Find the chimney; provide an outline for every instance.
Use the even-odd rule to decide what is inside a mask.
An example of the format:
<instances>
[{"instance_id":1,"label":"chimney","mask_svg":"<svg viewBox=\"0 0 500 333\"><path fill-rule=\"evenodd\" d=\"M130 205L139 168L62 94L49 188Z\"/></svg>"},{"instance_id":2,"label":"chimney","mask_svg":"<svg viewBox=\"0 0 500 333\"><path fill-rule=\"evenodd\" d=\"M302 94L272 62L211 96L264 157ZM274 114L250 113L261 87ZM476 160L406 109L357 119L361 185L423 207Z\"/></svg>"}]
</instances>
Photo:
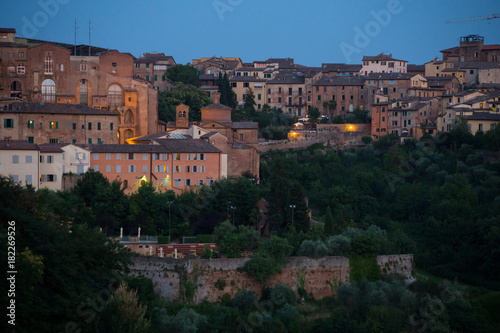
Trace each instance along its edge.
<instances>
[{"instance_id":1,"label":"chimney","mask_svg":"<svg viewBox=\"0 0 500 333\"><path fill-rule=\"evenodd\" d=\"M220 102L220 98L221 94L218 92L213 92L212 95L213 100L213 104L219 104Z\"/></svg>"}]
</instances>

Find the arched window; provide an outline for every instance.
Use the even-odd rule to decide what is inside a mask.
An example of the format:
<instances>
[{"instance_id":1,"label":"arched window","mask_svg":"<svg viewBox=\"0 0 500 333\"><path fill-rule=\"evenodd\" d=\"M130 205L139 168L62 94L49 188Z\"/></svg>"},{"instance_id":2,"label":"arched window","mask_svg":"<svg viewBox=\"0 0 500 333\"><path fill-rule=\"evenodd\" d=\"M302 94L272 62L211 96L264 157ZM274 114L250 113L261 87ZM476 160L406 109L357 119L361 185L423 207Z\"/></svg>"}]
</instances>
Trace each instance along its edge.
<instances>
[{"instance_id":1,"label":"arched window","mask_svg":"<svg viewBox=\"0 0 500 333\"><path fill-rule=\"evenodd\" d=\"M108 92L108 105L113 106L122 106L123 104L123 92L121 87L117 84L114 84L109 87Z\"/></svg>"},{"instance_id":2,"label":"arched window","mask_svg":"<svg viewBox=\"0 0 500 333\"><path fill-rule=\"evenodd\" d=\"M127 129L125 132L125 137L124 139L126 140L131 138L134 137L134 134L132 130L131 129Z\"/></svg>"},{"instance_id":3,"label":"arched window","mask_svg":"<svg viewBox=\"0 0 500 333\"><path fill-rule=\"evenodd\" d=\"M48 56L46 58L45 56L44 67L44 74L53 74L53 61L52 57Z\"/></svg>"},{"instance_id":4,"label":"arched window","mask_svg":"<svg viewBox=\"0 0 500 333\"><path fill-rule=\"evenodd\" d=\"M134 122L134 117L133 112L129 109L125 112L124 117L124 124L133 124Z\"/></svg>"},{"instance_id":5,"label":"arched window","mask_svg":"<svg viewBox=\"0 0 500 333\"><path fill-rule=\"evenodd\" d=\"M47 79L42 82L42 100L43 102L54 103L55 101L55 94L56 90L55 83L52 79Z\"/></svg>"},{"instance_id":6,"label":"arched window","mask_svg":"<svg viewBox=\"0 0 500 333\"><path fill-rule=\"evenodd\" d=\"M80 104L83 105L88 105L88 81L84 79L83 78L80 82Z\"/></svg>"}]
</instances>

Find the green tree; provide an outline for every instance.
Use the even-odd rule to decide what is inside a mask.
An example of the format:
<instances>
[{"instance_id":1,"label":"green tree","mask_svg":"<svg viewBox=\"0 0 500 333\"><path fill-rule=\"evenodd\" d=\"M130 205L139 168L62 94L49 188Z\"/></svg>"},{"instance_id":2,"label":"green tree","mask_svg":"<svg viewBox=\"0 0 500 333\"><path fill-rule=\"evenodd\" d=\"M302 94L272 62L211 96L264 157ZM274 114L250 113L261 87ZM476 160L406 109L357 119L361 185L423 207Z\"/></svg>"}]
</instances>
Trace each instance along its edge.
<instances>
[{"instance_id":1,"label":"green tree","mask_svg":"<svg viewBox=\"0 0 500 333\"><path fill-rule=\"evenodd\" d=\"M318 108L310 106L308 108L308 115L310 124L313 125L317 122L321 114Z\"/></svg>"},{"instance_id":2,"label":"green tree","mask_svg":"<svg viewBox=\"0 0 500 333\"><path fill-rule=\"evenodd\" d=\"M202 89L190 84L185 84L181 82L177 82L172 91L163 91L158 94L158 107L159 119L166 122L171 121L175 121L176 117L176 111L175 107L181 104L184 104L190 107L189 118L190 121L197 121L201 120L201 108L211 103L212 101L206 94L206 92Z\"/></svg>"},{"instance_id":3,"label":"green tree","mask_svg":"<svg viewBox=\"0 0 500 333\"><path fill-rule=\"evenodd\" d=\"M235 109L237 104L236 103L236 95L233 90L231 86L230 82L226 73L224 73L224 75L219 74L218 88L218 92L220 92L221 93L220 102L222 104L232 108L233 109Z\"/></svg>"},{"instance_id":4,"label":"green tree","mask_svg":"<svg viewBox=\"0 0 500 333\"><path fill-rule=\"evenodd\" d=\"M197 87L201 87L201 82L198 75L196 68L190 66L184 65L177 65L167 69L167 77L175 83L181 82L186 85L192 85Z\"/></svg>"},{"instance_id":5,"label":"green tree","mask_svg":"<svg viewBox=\"0 0 500 333\"><path fill-rule=\"evenodd\" d=\"M309 210L306 203L304 192L304 190L301 184L297 182L298 183L293 184L290 193L290 203L296 207L289 213L293 212L294 228L297 232L305 232L309 231L310 227L310 223Z\"/></svg>"},{"instance_id":6,"label":"green tree","mask_svg":"<svg viewBox=\"0 0 500 333\"><path fill-rule=\"evenodd\" d=\"M326 212L325 221L324 231L327 236L330 236L334 234L334 225L333 216L330 209L330 206L327 206Z\"/></svg>"}]
</instances>

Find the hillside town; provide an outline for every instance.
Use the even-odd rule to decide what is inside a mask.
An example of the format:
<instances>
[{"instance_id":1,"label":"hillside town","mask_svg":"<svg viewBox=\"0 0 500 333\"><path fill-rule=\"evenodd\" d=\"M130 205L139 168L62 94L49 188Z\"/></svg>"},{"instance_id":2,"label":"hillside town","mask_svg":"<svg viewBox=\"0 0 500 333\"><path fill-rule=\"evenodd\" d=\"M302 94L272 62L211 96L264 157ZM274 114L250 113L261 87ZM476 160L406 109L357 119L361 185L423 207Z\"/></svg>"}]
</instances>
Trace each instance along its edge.
<instances>
[{"instance_id":1,"label":"hillside town","mask_svg":"<svg viewBox=\"0 0 500 333\"><path fill-rule=\"evenodd\" d=\"M231 111L245 104L245 94L253 93L255 112L271 108L279 109L293 117L296 122L288 134L288 142L300 147L319 142L339 147L362 144L360 138L368 136L375 141L390 134L399 142L450 131L457 119L465 119L471 134L492 130L500 121L498 106L500 102L500 44L486 44L482 35L461 36L459 45L441 50L442 56L423 64L411 64L390 54L364 56L361 64L327 63L312 67L296 64L293 58L272 58L247 62L238 57L210 57L195 59L186 65L196 69L203 90L212 102L202 107L200 121L190 121L190 106L176 105L176 117L168 122L159 119L158 95L162 92L176 90L176 84L167 76L167 70L178 65L172 57L161 53L146 53L136 58L131 54L93 46L68 44L18 37L15 29L1 28L0 33L1 72L0 77L0 174L11 176L16 183L55 190L69 189L75 182L71 175L81 175L91 168L102 173L110 180L120 180L128 192L136 190L145 181L152 182L159 191L173 190L177 193L228 177L237 177L246 172L259 177L259 155L272 143L259 136L259 124L254 121L232 121ZM228 78L235 100L235 108L222 104L219 82L223 76ZM346 124L349 117L357 110L367 111L366 124ZM321 112L316 124L308 122L311 108ZM358 135L345 136L346 131ZM291 146L281 142L285 150Z\"/></svg>"}]
</instances>

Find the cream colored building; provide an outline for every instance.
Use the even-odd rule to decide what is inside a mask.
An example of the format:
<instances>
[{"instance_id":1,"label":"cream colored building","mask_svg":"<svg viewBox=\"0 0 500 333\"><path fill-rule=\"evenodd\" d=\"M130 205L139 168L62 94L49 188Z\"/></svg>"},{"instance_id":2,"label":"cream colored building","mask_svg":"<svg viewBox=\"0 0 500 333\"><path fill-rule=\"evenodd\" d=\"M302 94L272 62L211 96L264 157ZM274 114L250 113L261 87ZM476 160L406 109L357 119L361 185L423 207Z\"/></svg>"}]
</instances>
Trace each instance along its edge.
<instances>
[{"instance_id":1,"label":"cream colored building","mask_svg":"<svg viewBox=\"0 0 500 333\"><path fill-rule=\"evenodd\" d=\"M404 60L394 59L391 54L380 53L379 55L375 56L364 56L362 60L362 67L360 71L360 75L367 75L370 73L407 73L407 61Z\"/></svg>"},{"instance_id":2,"label":"cream colored building","mask_svg":"<svg viewBox=\"0 0 500 333\"><path fill-rule=\"evenodd\" d=\"M40 146L39 168L40 188L44 188L55 191L62 189L62 176L65 170L65 153L58 145L48 144L41 144Z\"/></svg>"},{"instance_id":3,"label":"cream colored building","mask_svg":"<svg viewBox=\"0 0 500 333\"><path fill-rule=\"evenodd\" d=\"M259 111L266 102L267 94L266 95L267 80L259 78L256 76L234 76L230 78L230 82L233 90L236 95L237 101L239 105L243 105L246 93L249 88L253 91L255 98L255 109Z\"/></svg>"},{"instance_id":4,"label":"cream colored building","mask_svg":"<svg viewBox=\"0 0 500 333\"><path fill-rule=\"evenodd\" d=\"M39 168L38 170L40 155L40 149L38 145L29 143L25 141L13 140L8 139L0 141L0 174L3 176L11 177L14 182L23 185L32 185L37 191L40 187Z\"/></svg>"}]
</instances>

